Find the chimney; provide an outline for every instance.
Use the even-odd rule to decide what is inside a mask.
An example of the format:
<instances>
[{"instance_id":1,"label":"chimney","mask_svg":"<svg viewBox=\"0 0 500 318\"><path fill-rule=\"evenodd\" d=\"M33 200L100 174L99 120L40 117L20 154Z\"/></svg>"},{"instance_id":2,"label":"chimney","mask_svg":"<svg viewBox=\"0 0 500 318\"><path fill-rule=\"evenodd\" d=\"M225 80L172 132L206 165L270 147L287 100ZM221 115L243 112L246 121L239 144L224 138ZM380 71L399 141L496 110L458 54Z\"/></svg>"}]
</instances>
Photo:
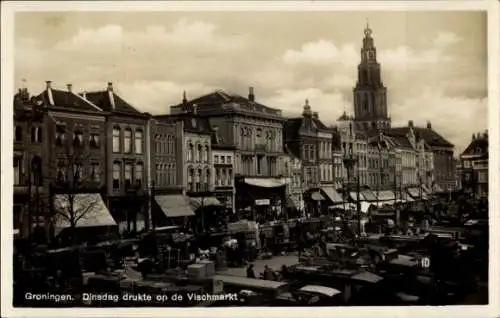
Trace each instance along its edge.
<instances>
[{"instance_id":1,"label":"chimney","mask_svg":"<svg viewBox=\"0 0 500 318\"><path fill-rule=\"evenodd\" d=\"M476 138L476 136L473 132L472 137L473 142Z\"/></svg>"},{"instance_id":2,"label":"chimney","mask_svg":"<svg viewBox=\"0 0 500 318\"><path fill-rule=\"evenodd\" d=\"M483 134L483 137L484 139L488 139L488 130L485 130Z\"/></svg>"},{"instance_id":3,"label":"chimney","mask_svg":"<svg viewBox=\"0 0 500 318\"><path fill-rule=\"evenodd\" d=\"M70 92L71 94L72 90L72 84L67 84L67 88L68 92Z\"/></svg>"},{"instance_id":4,"label":"chimney","mask_svg":"<svg viewBox=\"0 0 500 318\"><path fill-rule=\"evenodd\" d=\"M319 119L319 113L317 112L313 112L312 115L313 118L315 119Z\"/></svg>"},{"instance_id":5,"label":"chimney","mask_svg":"<svg viewBox=\"0 0 500 318\"><path fill-rule=\"evenodd\" d=\"M115 110L115 102L113 90L113 84L112 82L108 82L108 83L107 89L108 97L112 110Z\"/></svg>"},{"instance_id":6,"label":"chimney","mask_svg":"<svg viewBox=\"0 0 500 318\"><path fill-rule=\"evenodd\" d=\"M409 120L408 123L408 127L413 128L413 124L414 126L413 121L414 120Z\"/></svg>"},{"instance_id":7,"label":"chimney","mask_svg":"<svg viewBox=\"0 0 500 318\"><path fill-rule=\"evenodd\" d=\"M194 115L198 115L197 114L198 105L197 104L193 104L192 107L192 112Z\"/></svg>"},{"instance_id":8,"label":"chimney","mask_svg":"<svg viewBox=\"0 0 500 318\"><path fill-rule=\"evenodd\" d=\"M49 104L53 106L55 105L52 92L52 81L46 81L46 86L47 94L49 102Z\"/></svg>"},{"instance_id":9,"label":"chimney","mask_svg":"<svg viewBox=\"0 0 500 318\"><path fill-rule=\"evenodd\" d=\"M427 129L432 129L432 126L430 121L428 121L427 124Z\"/></svg>"},{"instance_id":10,"label":"chimney","mask_svg":"<svg viewBox=\"0 0 500 318\"><path fill-rule=\"evenodd\" d=\"M84 91L82 92L82 96L85 100L87 96L86 95L86 91Z\"/></svg>"},{"instance_id":11,"label":"chimney","mask_svg":"<svg viewBox=\"0 0 500 318\"><path fill-rule=\"evenodd\" d=\"M248 100L252 102L256 101L255 100L254 89L253 87L249 87L249 91Z\"/></svg>"}]
</instances>

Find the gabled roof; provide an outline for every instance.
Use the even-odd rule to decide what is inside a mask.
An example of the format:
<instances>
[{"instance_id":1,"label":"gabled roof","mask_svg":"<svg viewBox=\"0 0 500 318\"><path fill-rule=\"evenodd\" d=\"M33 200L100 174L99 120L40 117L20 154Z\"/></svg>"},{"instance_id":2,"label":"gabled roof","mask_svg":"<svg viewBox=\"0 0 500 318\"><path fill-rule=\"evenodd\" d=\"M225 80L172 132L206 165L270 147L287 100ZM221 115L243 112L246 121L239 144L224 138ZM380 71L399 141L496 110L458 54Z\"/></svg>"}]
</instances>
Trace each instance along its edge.
<instances>
[{"instance_id":1,"label":"gabled roof","mask_svg":"<svg viewBox=\"0 0 500 318\"><path fill-rule=\"evenodd\" d=\"M247 109L268 114L277 115L281 116L281 110L274 108L269 107L257 102L249 100L249 99L237 94L229 93L222 90L216 90L216 91L176 105L171 107L184 107L189 108L196 104L200 109L201 112L204 105L222 105L226 104L231 103L239 104L242 109L248 108Z\"/></svg>"},{"instance_id":2,"label":"gabled roof","mask_svg":"<svg viewBox=\"0 0 500 318\"><path fill-rule=\"evenodd\" d=\"M481 155L488 154L489 146L488 138L485 138L481 136L481 137L475 139L471 141L471 142L463 152L462 155Z\"/></svg>"},{"instance_id":3,"label":"gabled roof","mask_svg":"<svg viewBox=\"0 0 500 318\"><path fill-rule=\"evenodd\" d=\"M48 90L44 90L37 98L41 99L45 105L58 107L65 108L78 111L79 110L97 112L102 112L102 108L101 108L94 104L90 101L86 100L82 97L72 92L66 91L51 88Z\"/></svg>"},{"instance_id":4,"label":"gabled roof","mask_svg":"<svg viewBox=\"0 0 500 318\"><path fill-rule=\"evenodd\" d=\"M424 139L427 144L431 146L442 147L454 147L454 145L452 144L443 137L436 132L431 128L412 127L415 135L419 135L423 139ZM386 131L386 133L392 136L405 136L409 133L410 127L394 127L396 128L391 128Z\"/></svg>"},{"instance_id":5,"label":"gabled roof","mask_svg":"<svg viewBox=\"0 0 500 318\"><path fill-rule=\"evenodd\" d=\"M113 91L104 90L102 91L91 92L81 93L80 95L97 106L106 111L126 114L137 115L141 115L143 114ZM110 99L113 98L113 101Z\"/></svg>"},{"instance_id":6,"label":"gabled roof","mask_svg":"<svg viewBox=\"0 0 500 318\"><path fill-rule=\"evenodd\" d=\"M403 149L414 149L408 138L405 136L392 136L391 138L395 143L396 146L399 147Z\"/></svg>"}]
</instances>

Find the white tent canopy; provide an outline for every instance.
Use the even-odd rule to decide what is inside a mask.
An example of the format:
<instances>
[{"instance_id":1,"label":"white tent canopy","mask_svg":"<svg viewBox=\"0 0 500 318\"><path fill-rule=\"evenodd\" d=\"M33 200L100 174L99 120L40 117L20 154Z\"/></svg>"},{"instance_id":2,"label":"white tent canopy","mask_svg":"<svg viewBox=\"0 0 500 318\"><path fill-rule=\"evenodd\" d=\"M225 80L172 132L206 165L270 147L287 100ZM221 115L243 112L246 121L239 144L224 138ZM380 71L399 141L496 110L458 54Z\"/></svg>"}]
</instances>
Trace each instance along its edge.
<instances>
[{"instance_id":1,"label":"white tent canopy","mask_svg":"<svg viewBox=\"0 0 500 318\"><path fill-rule=\"evenodd\" d=\"M57 211L54 217L56 232L71 226L70 220L76 220L76 227L88 227L111 226L117 225L116 221L114 220L99 193L81 193L79 194L57 194L54 198L54 209Z\"/></svg>"}]
</instances>

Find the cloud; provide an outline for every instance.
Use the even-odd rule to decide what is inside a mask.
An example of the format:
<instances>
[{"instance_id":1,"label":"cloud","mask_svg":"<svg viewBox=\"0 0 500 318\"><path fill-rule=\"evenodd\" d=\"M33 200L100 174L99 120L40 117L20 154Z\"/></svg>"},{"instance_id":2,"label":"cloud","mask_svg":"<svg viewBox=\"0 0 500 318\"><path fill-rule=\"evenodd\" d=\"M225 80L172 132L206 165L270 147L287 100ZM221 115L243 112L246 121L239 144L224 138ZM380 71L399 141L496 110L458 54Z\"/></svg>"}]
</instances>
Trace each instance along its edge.
<instances>
[{"instance_id":1,"label":"cloud","mask_svg":"<svg viewBox=\"0 0 500 318\"><path fill-rule=\"evenodd\" d=\"M487 98L472 98L465 96L451 96L445 95L442 91L435 88L427 87L422 90L418 96L411 97L391 106L391 110L393 121L393 126L397 126L406 125L411 118L417 126L425 126L428 120L431 122L433 128L456 146L458 152L464 150L465 146L469 143L472 132L483 131L488 124L487 122L488 106ZM407 115L411 113L411 117Z\"/></svg>"},{"instance_id":2,"label":"cloud","mask_svg":"<svg viewBox=\"0 0 500 318\"><path fill-rule=\"evenodd\" d=\"M132 31L124 29L121 25L110 24L94 29L79 29L75 35L65 41L60 42L55 46L55 50L66 52L84 52L87 54L92 51L101 54L106 54L131 53L142 50L157 50L162 51L166 49L194 49L206 51L220 51L237 49L245 44L244 36L238 35L221 35L216 25L204 22L185 19L181 19L168 30L165 26L157 25L151 25L140 31Z\"/></svg>"},{"instance_id":3,"label":"cloud","mask_svg":"<svg viewBox=\"0 0 500 318\"><path fill-rule=\"evenodd\" d=\"M276 92L276 94L265 99L264 102L273 107L284 109L284 115L291 116L298 116L302 113L306 98L313 112L318 112L320 117L325 124L331 125L335 124L336 119L341 115L344 110L352 109L350 102L345 99L344 95L341 91L326 92L313 87L300 90L294 90L284 89Z\"/></svg>"},{"instance_id":4,"label":"cloud","mask_svg":"<svg viewBox=\"0 0 500 318\"><path fill-rule=\"evenodd\" d=\"M342 45L338 47L332 42L323 39L316 41L303 44L300 49L296 50L290 49L285 51L282 58L285 63L292 64L304 63L317 64L322 64L332 62L346 65L347 66L352 66L358 64L358 52L353 44Z\"/></svg>"}]
</instances>

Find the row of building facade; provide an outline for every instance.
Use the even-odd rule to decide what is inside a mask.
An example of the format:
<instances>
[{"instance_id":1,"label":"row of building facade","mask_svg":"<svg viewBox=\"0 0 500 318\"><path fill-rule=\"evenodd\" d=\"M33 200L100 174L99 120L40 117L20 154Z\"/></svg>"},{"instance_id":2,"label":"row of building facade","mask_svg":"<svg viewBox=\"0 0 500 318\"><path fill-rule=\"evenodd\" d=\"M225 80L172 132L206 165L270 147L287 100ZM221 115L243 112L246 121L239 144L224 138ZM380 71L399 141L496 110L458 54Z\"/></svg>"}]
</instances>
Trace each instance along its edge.
<instances>
[{"instance_id":1,"label":"row of building facade","mask_svg":"<svg viewBox=\"0 0 500 318\"><path fill-rule=\"evenodd\" d=\"M406 127L392 127L387 110L387 91L383 83L370 28L366 27L361 54L361 62L358 67L358 80L354 89L354 115L343 114L334 125L327 126L306 99L301 116L293 118L284 117L281 110L259 103L252 87L246 97L220 90L189 100L184 92L179 104L171 106L168 114L154 116L140 111L116 93L111 82L100 92L74 92L71 85L59 90L47 82L45 91L33 96L25 89L20 89L14 98L14 228L26 228L26 220L47 221L44 217L51 204L32 204L34 194L41 201L70 189L85 191L98 188L113 217L127 222L140 220L147 224L163 212L167 217L183 216L191 213L183 202L195 203L198 207L219 206L233 212L248 211L252 214L282 213L288 208L304 212L317 191L331 204L338 202L340 193L348 193L353 186L372 189L381 200L383 192L404 193L406 188L423 186L438 191L445 191L456 186L454 146L433 130L430 122L424 127L418 127L410 120ZM150 210L160 210L158 215Z\"/></svg>"}]
</instances>

